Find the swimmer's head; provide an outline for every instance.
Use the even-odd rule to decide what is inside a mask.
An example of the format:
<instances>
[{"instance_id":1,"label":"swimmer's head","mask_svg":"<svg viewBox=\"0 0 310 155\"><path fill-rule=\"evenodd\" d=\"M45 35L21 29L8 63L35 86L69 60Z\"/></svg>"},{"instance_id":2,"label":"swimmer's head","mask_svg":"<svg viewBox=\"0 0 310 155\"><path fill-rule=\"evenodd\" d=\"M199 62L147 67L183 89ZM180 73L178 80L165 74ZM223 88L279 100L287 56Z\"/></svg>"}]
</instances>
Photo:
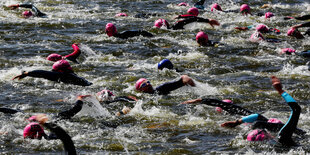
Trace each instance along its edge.
<instances>
[{"instance_id":1,"label":"swimmer's head","mask_svg":"<svg viewBox=\"0 0 310 155\"><path fill-rule=\"evenodd\" d=\"M233 101L228 99L225 99L221 101L228 103L233 104ZM216 107L215 110L220 113L222 113L223 109L220 107Z\"/></svg>"},{"instance_id":2,"label":"swimmer's head","mask_svg":"<svg viewBox=\"0 0 310 155\"><path fill-rule=\"evenodd\" d=\"M281 49L280 54L284 54L291 55L296 52L296 50L289 48L283 48L285 49Z\"/></svg>"},{"instance_id":3,"label":"swimmer's head","mask_svg":"<svg viewBox=\"0 0 310 155\"><path fill-rule=\"evenodd\" d=\"M216 3L212 5L211 8L212 13L213 11L214 10L223 11L221 7L221 6Z\"/></svg>"},{"instance_id":4,"label":"swimmer's head","mask_svg":"<svg viewBox=\"0 0 310 155\"><path fill-rule=\"evenodd\" d=\"M288 36L297 37L295 38L300 39L304 38L300 31L297 30L299 29L294 28L290 28L287 33Z\"/></svg>"},{"instance_id":5,"label":"swimmer's head","mask_svg":"<svg viewBox=\"0 0 310 155\"><path fill-rule=\"evenodd\" d=\"M103 101L108 101L113 100L113 99L115 95L109 90L103 89L105 90L99 91L101 92L96 93L96 98L97 96L98 101L102 102Z\"/></svg>"},{"instance_id":6,"label":"swimmer's head","mask_svg":"<svg viewBox=\"0 0 310 155\"><path fill-rule=\"evenodd\" d=\"M117 32L115 25L114 27L114 24L110 23L109 23L107 24L106 25L105 31L109 37L113 36L118 33Z\"/></svg>"},{"instance_id":7,"label":"swimmer's head","mask_svg":"<svg viewBox=\"0 0 310 155\"><path fill-rule=\"evenodd\" d=\"M54 53L52 54L51 54L46 58L47 60L55 62L61 60L62 58L62 56L58 54Z\"/></svg>"},{"instance_id":8,"label":"swimmer's head","mask_svg":"<svg viewBox=\"0 0 310 155\"><path fill-rule=\"evenodd\" d=\"M202 31L198 32L196 36L196 40L199 45L203 46L208 44L208 35L206 34Z\"/></svg>"},{"instance_id":9,"label":"swimmer's head","mask_svg":"<svg viewBox=\"0 0 310 155\"><path fill-rule=\"evenodd\" d=\"M187 11L187 13L195 16L198 16L199 12L198 8L194 7L193 8L189 8Z\"/></svg>"},{"instance_id":10,"label":"swimmer's head","mask_svg":"<svg viewBox=\"0 0 310 155\"><path fill-rule=\"evenodd\" d=\"M118 17L125 17L129 16L125 13L119 13L114 16Z\"/></svg>"},{"instance_id":11,"label":"swimmer's head","mask_svg":"<svg viewBox=\"0 0 310 155\"><path fill-rule=\"evenodd\" d=\"M243 15L245 15L250 14L250 10L251 12L249 5L245 4L243 4L242 6L241 4L240 11L242 14Z\"/></svg>"},{"instance_id":12,"label":"swimmer's head","mask_svg":"<svg viewBox=\"0 0 310 155\"><path fill-rule=\"evenodd\" d=\"M33 122L29 124L24 128L23 134L24 138L29 138L33 139L37 138L41 139L40 138L43 136L44 132L43 128L37 123L35 122Z\"/></svg>"},{"instance_id":13,"label":"swimmer's head","mask_svg":"<svg viewBox=\"0 0 310 155\"><path fill-rule=\"evenodd\" d=\"M169 26L168 22L164 19L159 19L155 21L154 26L158 28L162 28L160 27L165 26L167 29Z\"/></svg>"},{"instance_id":14,"label":"swimmer's head","mask_svg":"<svg viewBox=\"0 0 310 155\"><path fill-rule=\"evenodd\" d=\"M270 12L266 12L268 13L265 13L265 17L266 19L270 18L274 16L274 14Z\"/></svg>"},{"instance_id":15,"label":"swimmer's head","mask_svg":"<svg viewBox=\"0 0 310 155\"><path fill-rule=\"evenodd\" d=\"M152 86L150 82L149 80L148 82L148 80L144 78L140 78L136 83L135 86L136 90L148 93L150 93L154 91Z\"/></svg>"},{"instance_id":16,"label":"swimmer's head","mask_svg":"<svg viewBox=\"0 0 310 155\"><path fill-rule=\"evenodd\" d=\"M29 122L35 122L37 117L36 116L36 115L32 116L27 119Z\"/></svg>"},{"instance_id":17,"label":"swimmer's head","mask_svg":"<svg viewBox=\"0 0 310 155\"><path fill-rule=\"evenodd\" d=\"M72 68L68 61L64 60L60 60L56 62L53 64L53 70L57 72L73 72Z\"/></svg>"},{"instance_id":18,"label":"swimmer's head","mask_svg":"<svg viewBox=\"0 0 310 155\"><path fill-rule=\"evenodd\" d=\"M33 15L31 11L24 11L22 14L24 18L28 18L32 16Z\"/></svg>"},{"instance_id":19,"label":"swimmer's head","mask_svg":"<svg viewBox=\"0 0 310 155\"><path fill-rule=\"evenodd\" d=\"M270 31L269 30L267 26L263 24L260 24L256 26L256 30L262 33L266 33Z\"/></svg>"},{"instance_id":20,"label":"swimmer's head","mask_svg":"<svg viewBox=\"0 0 310 155\"><path fill-rule=\"evenodd\" d=\"M185 2L182 2L177 5L179 6L187 6L189 5Z\"/></svg>"},{"instance_id":21,"label":"swimmer's head","mask_svg":"<svg viewBox=\"0 0 310 155\"><path fill-rule=\"evenodd\" d=\"M250 37L250 41L253 42L258 42L262 40L264 40L264 38L262 34L259 32L257 31L253 33Z\"/></svg>"},{"instance_id":22,"label":"swimmer's head","mask_svg":"<svg viewBox=\"0 0 310 155\"><path fill-rule=\"evenodd\" d=\"M257 129L255 130L254 130L248 134L247 139L249 141L262 141L270 139L271 137L267 132L267 131L261 129Z\"/></svg>"},{"instance_id":23,"label":"swimmer's head","mask_svg":"<svg viewBox=\"0 0 310 155\"><path fill-rule=\"evenodd\" d=\"M267 121L270 123L283 123L281 121L275 118L271 118Z\"/></svg>"},{"instance_id":24,"label":"swimmer's head","mask_svg":"<svg viewBox=\"0 0 310 155\"><path fill-rule=\"evenodd\" d=\"M161 70L164 68L173 69L173 65L169 59L164 59L158 63L158 69Z\"/></svg>"}]
</instances>

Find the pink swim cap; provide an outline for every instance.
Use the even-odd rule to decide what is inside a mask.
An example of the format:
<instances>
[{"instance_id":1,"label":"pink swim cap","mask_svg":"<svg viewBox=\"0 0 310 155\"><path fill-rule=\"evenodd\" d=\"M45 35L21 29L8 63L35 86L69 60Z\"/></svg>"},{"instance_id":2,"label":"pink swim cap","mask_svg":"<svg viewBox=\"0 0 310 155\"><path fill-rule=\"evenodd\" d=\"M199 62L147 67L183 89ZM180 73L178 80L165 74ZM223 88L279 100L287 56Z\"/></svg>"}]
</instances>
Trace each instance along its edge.
<instances>
[{"instance_id":1,"label":"pink swim cap","mask_svg":"<svg viewBox=\"0 0 310 155\"><path fill-rule=\"evenodd\" d=\"M201 31L197 33L196 38L197 43L201 45L206 45L208 42L208 35L206 34L202 31Z\"/></svg>"},{"instance_id":2,"label":"pink swim cap","mask_svg":"<svg viewBox=\"0 0 310 155\"><path fill-rule=\"evenodd\" d=\"M262 33L267 33L269 30L266 25L262 24L260 24L256 26L256 30Z\"/></svg>"},{"instance_id":3,"label":"pink swim cap","mask_svg":"<svg viewBox=\"0 0 310 155\"><path fill-rule=\"evenodd\" d=\"M145 81L146 81L148 80L144 78L140 78L136 83L135 86L136 90L140 90L140 88L141 84Z\"/></svg>"},{"instance_id":4,"label":"pink swim cap","mask_svg":"<svg viewBox=\"0 0 310 155\"><path fill-rule=\"evenodd\" d=\"M249 141L263 141L269 139L269 137L266 131L261 129L258 129L254 130L248 134L247 139Z\"/></svg>"},{"instance_id":5,"label":"pink swim cap","mask_svg":"<svg viewBox=\"0 0 310 155\"><path fill-rule=\"evenodd\" d=\"M253 42L257 42L263 40L264 40L264 38L262 34L259 32L257 31L253 33L250 37L250 41Z\"/></svg>"},{"instance_id":6,"label":"pink swim cap","mask_svg":"<svg viewBox=\"0 0 310 155\"><path fill-rule=\"evenodd\" d=\"M267 121L270 123L283 123L281 121L275 118L271 118Z\"/></svg>"},{"instance_id":7,"label":"pink swim cap","mask_svg":"<svg viewBox=\"0 0 310 155\"><path fill-rule=\"evenodd\" d=\"M293 52L294 54L296 50L289 48L285 48L281 50L280 54L287 54L291 55Z\"/></svg>"},{"instance_id":8,"label":"pink swim cap","mask_svg":"<svg viewBox=\"0 0 310 155\"><path fill-rule=\"evenodd\" d=\"M220 11L223 11L221 7L221 6L216 3L212 5L211 8L212 13L213 11L213 9Z\"/></svg>"},{"instance_id":9,"label":"pink swim cap","mask_svg":"<svg viewBox=\"0 0 310 155\"><path fill-rule=\"evenodd\" d=\"M21 14L26 18L28 18L32 16L33 15L31 11L25 11Z\"/></svg>"},{"instance_id":10,"label":"pink swim cap","mask_svg":"<svg viewBox=\"0 0 310 155\"><path fill-rule=\"evenodd\" d=\"M116 28L112 23L108 23L107 25L106 23L106 29L105 30L108 36L110 37L116 34L117 34L117 32Z\"/></svg>"},{"instance_id":11,"label":"pink swim cap","mask_svg":"<svg viewBox=\"0 0 310 155\"><path fill-rule=\"evenodd\" d=\"M163 19L159 19L155 21L154 26L158 28L161 28L163 26L168 27L169 25L167 21Z\"/></svg>"},{"instance_id":12,"label":"pink swim cap","mask_svg":"<svg viewBox=\"0 0 310 155\"><path fill-rule=\"evenodd\" d=\"M106 101L113 100L113 97L111 96L116 96L109 90L107 90L105 89L101 91L96 94L98 100L101 101Z\"/></svg>"},{"instance_id":13,"label":"pink swim cap","mask_svg":"<svg viewBox=\"0 0 310 155\"><path fill-rule=\"evenodd\" d=\"M51 54L46 58L47 60L55 62L61 60L62 58L62 56L58 54L54 53L52 54Z\"/></svg>"},{"instance_id":14,"label":"pink swim cap","mask_svg":"<svg viewBox=\"0 0 310 155\"><path fill-rule=\"evenodd\" d=\"M34 122L33 122L29 124L24 128L23 134L24 138L29 138L33 139L36 138L41 139L44 134L44 130L43 129L38 123Z\"/></svg>"},{"instance_id":15,"label":"pink swim cap","mask_svg":"<svg viewBox=\"0 0 310 155\"><path fill-rule=\"evenodd\" d=\"M250 13L250 8L247 4L243 4L242 6L241 4L240 11L242 14L246 14Z\"/></svg>"},{"instance_id":16,"label":"pink swim cap","mask_svg":"<svg viewBox=\"0 0 310 155\"><path fill-rule=\"evenodd\" d=\"M118 17L125 17L129 16L125 13L119 13L114 16Z\"/></svg>"},{"instance_id":17,"label":"pink swim cap","mask_svg":"<svg viewBox=\"0 0 310 155\"><path fill-rule=\"evenodd\" d=\"M31 122L37 121L36 120L36 115L29 117L27 120Z\"/></svg>"},{"instance_id":18,"label":"pink swim cap","mask_svg":"<svg viewBox=\"0 0 310 155\"><path fill-rule=\"evenodd\" d=\"M69 61L64 60L60 60L56 62L53 64L53 70L59 72L73 72L71 65L67 62Z\"/></svg>"},{"instance_id":19,"label":"pink swim cap","mask_svg":"<svg viewBox=\"0 0 310 155\"><path fill-rule=\"evenodd\" d=\"M198 8L194 7L193 8L189 8L187 11L187 13L192 14L190 15L198 16L199 13Z\"/></svg>"},{"instance_id":20,"label":"pink swim cap","mask_svg":"<svg viewBox=\"0 0 310 155\"><path fill-rule=\"evenodd\" d=\"M270 18L274 16L274 14L270 12L266 12L268 13L265 13L265 17L266 19Z\"/></svg>"},{"instance_id":21,"label":"pink swim cap","mask_svg":"<svg viewBox=\"0 0 310 155\"><path fill-rule=\"evenodd\" d=\"M179 6L187 6L189 5L185 2L182 2L177 5Z\"/></svg>"},{"instance_id":22,"label":"pink swim cap","mask_svg":"<svg viewBox=\"0 0 310 155\"><path fill-rule=\"evenodd\" d=\"M295 36L295 34L293 34L297 31L299 31L295 28L290 28L287 33L288 36Z\"/></svg>"}]
</instances>

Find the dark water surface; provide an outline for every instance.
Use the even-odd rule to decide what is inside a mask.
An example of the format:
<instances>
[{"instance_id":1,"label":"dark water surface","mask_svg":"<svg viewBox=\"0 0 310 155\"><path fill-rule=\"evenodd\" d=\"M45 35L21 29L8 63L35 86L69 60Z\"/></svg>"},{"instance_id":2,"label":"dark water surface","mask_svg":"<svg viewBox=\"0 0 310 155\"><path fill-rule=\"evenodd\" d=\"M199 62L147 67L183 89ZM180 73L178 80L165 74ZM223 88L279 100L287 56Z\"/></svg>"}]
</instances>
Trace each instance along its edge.
<instances>
[{"instance_id":1,"label":"dark water surface","mask_svg":"<svg viewBox=\"0 0 310 155\"><path fill-rule=\"evenodd\" d=\"M282 1L274 0L256 1L228 0L209 1L205 3L206 10L200 13L200 17L217 19L222 25L214 28L207 24L196 23L188 25L185 30L166 30L153 28L154 21L159 18L164 18L172 24L175 16L186 12L189 7L177 7L180 1L172 0L163 1L157 0L142 1L134 0L113 1L99 0L33 0L32 3L43 12L48 14L48 18L37 18L23 19L20 13L27 9L11 10L5 6L24 2L17 0L0 0L0 107L18 108L25 111L11 116L0 114L0 132L5 134L0 135L0 154L17 154L60 153L64 150L61 141L57 140L52 141L23 139L23 129L27 124L26 118L37 113L47 113L51 121L57 113L74 105L76 97L81 94L94 94L104 88L109 89L117 95L133 95L142 100L134 104L115 103L100 106L94 98L90 98L80 113L71 120L64 120L57 122L73 138L78 154L210 154L260 153L265 154L305 154L310 151L308 134L304 137L296 137L301 147L287 148L275 147L267 143L251 143L244 140L250 128L243 125L232 130L218 126L225 121L235 120L240 117L215 112L214 108L202 105L179 105L183 101L204 96L219 99L231 99L237 104L270 117L278 118L283 122L287 121L290 111L284 101L271 86L269 79L271 75L276 75L282 80L285 90L297 100L302 108L298 126L309 133L309 82L308 59L296 56L278 55L279 49L290 47L302 51L310 48L309 36L302 40L287 38L286 33L290 26L303 22L294 20L284 21L282 16L305 15L310 13L310 2L306 0L293 1L289 0ZM79 64L71 64L75 72L93 83L92 87L84 87L52 82L42 79L28 78L14 81L10 79L24 71L30 71L35 69L50 70L53 63L44 59L51 53L65 55L72 52L71 43L81 43L82 55L78 58ZM176 79L183 74L187 74L197 81L197 88L185 87L173 92L167 96L154 96L140 93L134 90L135 81L142 77L148 78L154 86ZM247 40L254 30L241 32L233 29L237 26L257 25L261 23L279 29L282 33L278 36L268 35L285 40L280 43L253 43ZM242 16L238 13L210 13L210 6L216 2L220 3L223 10L234 10L244 3L250 4L254 13L271 11L277 16L270 20L257 16ZM105 25L110 22L114 23L119 31L143 29L155 34L153 38L136 37L125 40L107 36L104 32ZM220 41L222 45L215 47L199 47L195 40L195 34L201 30L205 31L211 40ZM157 63L164 58L170 59L175 66L185 71L180 73L169 70L157 71ZM134 108L130 114L120 118L113 115L125 106L130 106ZM158 17L143 19L133 17L138 13L159 13ZM126 12L130 17L113 17L119 12ZM107 122L120 125L116 128L106 127ZM269 4L273 7L263 9L259 8L264 4ZM190 6L197 1L189 1ZM302 33L307 30L301 28Z\"/></svg>"}]
</instances>

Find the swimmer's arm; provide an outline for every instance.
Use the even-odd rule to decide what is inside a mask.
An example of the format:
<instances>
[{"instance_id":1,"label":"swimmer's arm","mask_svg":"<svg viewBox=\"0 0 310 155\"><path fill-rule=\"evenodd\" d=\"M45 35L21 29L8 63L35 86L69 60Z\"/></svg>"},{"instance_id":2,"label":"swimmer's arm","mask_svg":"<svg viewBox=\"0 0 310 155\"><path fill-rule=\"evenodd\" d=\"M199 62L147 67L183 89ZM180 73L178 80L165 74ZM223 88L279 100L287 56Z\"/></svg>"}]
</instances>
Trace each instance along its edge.
<instances>
[{"instance_id":1,"label":"swimmer's arm","mask_svg":"<svg viewBox=\"0 0 310 155\"><path fill-rule=\"evenodd\" d=\"M91 96L89 95L82 95L80 96L79 97L78 95L77 100L74 107L71 109L64 111L60 112L58 115L58 117L65 119L69 119L75 115L81 110L83 105L83 101L81 101L85 98Z\"/></svg>"},{"instance_id":2,"label":"swimmer's arm","mask_svg":"<svg viewBox=\"0 0 310 155\"><path fill-rule=\"evenodd\" d=\"M295 19L300 20L306 20L310 19L310 15L303 15L305 16L295 17Z\"/></svg>"},{"instance_id":3,"label":"swimmer's arm","mask_svg":"<svg viewBox=\"0 0 310 155\"><path fill-rule=\"evenodd\" d=\"M223 127L228 127L233 128L243 123L242 120L243 119L239 119L235 121L229 121L222 124L220 125Z\"/></svg>"},{"instance_id":4,"label":"swimmer's arm","mask_svg":"<svg viewBox=\"0 0 310 155\"><path fill-rule=\"evenodd\" d=\"M256 121L259 117L259 114L251 114L251 115L244 117L241 119L235 120L237 121L232 121L226 122L220 125L223 127L230 127L232 128L237 126L243 123L252 123Z\"/></svg>"},{"instance_id":5,"label":"swimmer's arm","mask_svg":"<svg viewBox=\"0 0 310 155\"><path fill-rule=\"evenodd\" d=\"M200 98L196 99L195 99L182 102L181 104L190 104L201 103L202 99Z\"/></svg>"},{"instance_id":6,"label":"swimmer's arm","mask_svg":"<svg viewBox=\"0 0 310 155\"><path fill-rule=\"evenodd\" d=\"M305 27L310 27L310 22L305 22L307 23L299 24L291 27L296 29L298 29L296 28Z\"/></svg>"},{"instance_id":7,"label":"swimmer's arm","mask_svg":"<svg viewBox=\"0 0 310 155\"><path fill-rule=\"evenodd\" d=\"M68 55L64 56L65 58L74 62L78 62L76 61L77 57L81 54L81 52L79 48L78 44L74 43L73 45L72 43L72 47L74 51L74 52Z\"/></svg>"},{"instance_id":8,"label":"swimmer's arm","mask_svg":"<svg viewBox=\"0 0 310 155\"><path fill-rule=\"evenodd\" d=\"M128 114L131 110L129 107L124 107L122 110L116 113L116 116L119 116Z\"/></svg>"},{"instance_id":9,"label":"swimmer's arm","mask_svg":"<svg viewBox=\"0 0 310 155\"><path fill-rule=\"evenodd\" d=\"M11 114L15 114L16 113L21 111L13 109L7 108L0 108L0 112Z\"/></svg>"},{"instance_id":10,"label":"swimmer's arm","mask_svg":"<svg viewBox=\"0 0 310 155\"><path fill-rule=\"evenodd\" d=\"M12 78L12 80L18 79L19 80L20 80L28 76L28 72L24 72L26 71L22 72L23 73Z\"/></svg>"}]
</instances>

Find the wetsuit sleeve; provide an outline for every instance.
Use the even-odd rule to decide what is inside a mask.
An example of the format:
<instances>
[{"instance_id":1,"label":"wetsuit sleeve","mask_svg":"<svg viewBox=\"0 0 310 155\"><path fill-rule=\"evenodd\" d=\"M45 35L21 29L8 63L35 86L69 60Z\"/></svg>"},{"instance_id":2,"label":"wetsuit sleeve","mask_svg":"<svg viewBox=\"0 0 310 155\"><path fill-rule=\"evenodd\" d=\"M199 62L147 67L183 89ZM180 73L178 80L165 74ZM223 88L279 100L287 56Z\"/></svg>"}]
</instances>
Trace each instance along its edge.
<instances>
[{"instance_id":1,"label":"wetsuit sleeve","mask_svg":"<svg viewBox=\"0 0 310 155\"><path fill-rule=\"evenodd\" d=\"M143 35L141 36L148 37L153 37L153 34L150 33L146 31L142 30L129 30L131 31L126 31L119 33L118 33L115 35L113 36L116 37L120 38L125 39L133 37Z\"/></svg>"},{"instance_id":2,"label":"wetsuit sleeve","mask_svg":"<svg viewBox=\"0 0 310 155\"><path fill-rule=\"evenodd\" d=\"M310 27L310 22L307 22L302 24L301 23L301 27Z\"/></svg>"},{"instance_id":3,"label":"wetsuit sleeve","mask_svg":"<svg viewBox=\"0 0 310 155\"><path fill-rule=\"evenodd\" d=\"M183 20L179 21L176 22L172 27L173 30L182 29L184 29L184 26L190 23L196 22L200 22L209 23L209 19L205 19L200 17L189 17L191 18L187 18Z\"/></svg>"},{"instance_id":4,"label":"wetsuit sleeve","mask_svg":"<svg viewBox=\"0 0 310 155\"><path fill-rule=\"evenodd\" d=\"M14 114L18 112L22 112L21 111L13 109L7 108L0 108L0 112L8 114Z\"/></svg>"},{"instance_id":5,"label":"wetsuit sleeve","mask_svg":"<svg viewBox=\"0 0 310 155\"><path fill-rule=\"evenodd\" d=\"M77 100L74 107L68 110L60 112L58 115L58 117L59 117L63 119L69 119L73 117L75 115L80 111L81 111L81 110L83 106L83 101L79 100Z\"/></svg>"},{"instance_id":6,"label":"wetsuit sleeve","mask_svg":"<svg viewBox=\"0 0 310 155\"><path fill-rule=\"evenodd\" d=\"M156 89L155 89L158 94L162 95L166 95L170 93L170 92L179 88L183 86L184 86L184 84L181 78L179 80L165 83L160 85L161 86L156 87Z\"/></svg>"},{"instance_id":7,"label":"wetsuit sleeve","mask_svg":"<svg viewBox=\"0 0 310 155\"><path fill-rule=\"evenodd\" d=\"M76 150L73 142L71 138L66 132L65 130L53 123L45 123L44 126L52 132L56 134L57 138L58 136L59 138L62 142L64 146L66 153L70 155L76 155Z\"/></svg>"},{"instance_id":8,"label":"wetsuit sleeve","mask_svg":"<svg viewBox=\"0 0 310 155\"><path fill-rule=\"evenodd\" d=\"M305 16L295 17L295 19L300 20L306 20L310 19L310 15L303 15Z\"/></svg>"},{"instance_id":9,"label":"wetsuit sleeve","mask_svg":"<svg viewBox=\"0 0 310 155\"><path fill-rule=\"evenodd\" d=\"M244 117L241 119L243 123L251 123L255 122L258 118L258 114L251 114L251 115Z\"/></svg>"},{"instance_id":10,"label":"wetsuit sleeve","mask_svg":"<svg viewBox=\"0 0 310 155\"><path fill-rule=\"evenodd\" d=\"M231 114L237 114L245 116L252 114L254 113L251 111L234 104L229 103L225 102L215 99L213 99L203 98L201 103L204 104L212 106L219 107Z\"/></svg>"},{"instance_id":11,"label":"wetsuit sleeve","mask_svg":"<svg viewBox=\"0 0 310 155\"><path fill-rule=\"evenodd\" d=\"M185 14L183 15L179 15L178 18L185 18L196 17L193 15L189 14Z\"/></svg>"},{"instance_id":12,"label":"wetsuit sleeve","mask_svg":"<svg viewBox=\"0 0 310 155\"><path fill-rule=\"evenodd\" d=\"M43 13L33 5L31 4L20 4L19 7L30 8L32 9L33 12L34 10L35 16L39 17L43 17L47 15Z\"/></svg>"},{"instance_id":13,"label":"wetsuit sleeve","mask_svg":"<svg viewBox=\"0 0 310 155\"><path fill-rule=\"evenodd\" d=\"M76 59L78 58L81 53L81 51L79 50L77 50L72 53L68 55L64 56L65 58L76 63L78 63Z\"/></svg>"},{"instance_id":14,"label":"wetsuit sleeve","mask_svg":"<svg viewBox=\"0 0 310 155\"><path fill-rule=\"evenodd\" d=\"M27 74L27 76L39 78L42 78L47 79L53 81L59 82L60 81L60 77L61 78L63 73L50 71L40 70L35 70L33 71L29 71Z\"/></svg>"},{"instance_id":15,"label":"wetsuit sleeve","mask_svg":"<svg viewBox=\"0 0 310 155\"><path fill-rule=\"evenodd\" d=\"M291 129L296 129L298 122L301 110L301 108L297 103L288 93L284 92L281 95L287 103L291 109L291 114L288 121L286 123L281 129L278 135L279 137L279 142L284 145L291 146L291 145L295 145L295 143L292 139L292 135L294 131L294 130Z\"/></svg>"},{"instance_id":16,"label":"wetsuit sleeve","mask_svg":"<svg viewBox=\"0 0 310 155\"><path fill-rule=\"evenodd\" d=\"M308 58L310 58L310 50L306 50L308 51L303 51L299 53L295 53L298 55Z\"/></svg>"}]
</instances>

